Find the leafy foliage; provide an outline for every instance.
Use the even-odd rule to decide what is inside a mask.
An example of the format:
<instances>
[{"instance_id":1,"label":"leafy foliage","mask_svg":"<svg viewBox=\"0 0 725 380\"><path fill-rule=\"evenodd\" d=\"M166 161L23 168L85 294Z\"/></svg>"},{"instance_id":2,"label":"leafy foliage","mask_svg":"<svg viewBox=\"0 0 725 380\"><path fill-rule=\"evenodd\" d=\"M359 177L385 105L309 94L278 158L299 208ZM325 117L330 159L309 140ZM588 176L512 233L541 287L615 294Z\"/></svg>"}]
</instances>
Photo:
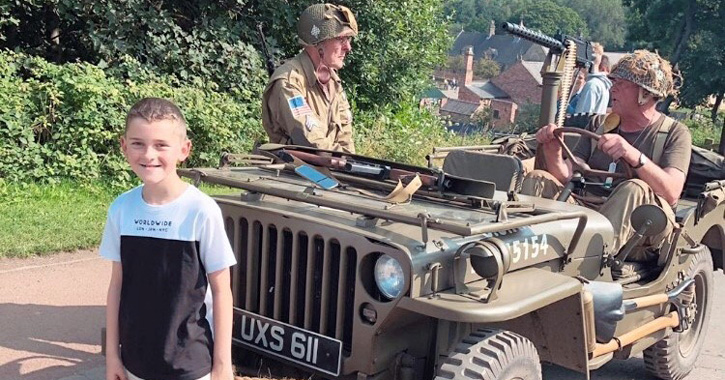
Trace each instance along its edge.
<instances>
[{"instance_id":1,"label":"leafy foliage","mask_svg":"<svg viewBox=\"0 0 725 380\"><path fill-rule=\"evenodd\" d=\"M658 51L681 69L683 80L681 91L681 99L685 105L692 106L702 103L711 95L722 97L725 92L725 16L725 8L720 0L627 0L626 3L631 10L628 20L631 40L633 47L642 47ZM713 109L713 116L718 111Z\"/></svg>"},{"instance_id":2,"label":"leafy foliage","mask_svg":"<svg viewBox=\"0 0 725 380\"><path fill-rule=\"evenodd\" d=\"M607 51L615 51L620 49L624 45L625 41L627 25L626 22L626 9L622 4L622 0L555 0L558 4L572 9L585 21L590 32L587 37L602 44Z\"/></svg>"},{"instance_id":3,"label":"leafy foliage","mask_svg":"<svg viewBox=\"0 0 725 380\"><path fill-rule=\"evenodd\" d=\"M247 151L254 141L262 138L262 131L257 118L259 103L242 103L226 93L220 93L211 88L172 85L173 79L146 71L135 61L127 58L124 67L130 72L135 72L139 77L122 80L108 76L99 67L83 63L56 65L37 57L7 52L0 52L0 178L9 182L57 182L64 178L87 182L104 177L119 185L128 184L132 179L118 146L118 139L122 131L126 112L135 101L146 96L173 98L185 113L189 126L189 134L194 144L193 152L188 164L195 166L215 165L222 151Z\"/></svg>"},{"instance_id":4,"label":"leafy foliage","mask_svg":"<svg viewBox=\"0 0 725 380\"><path fill-rule=\"evenodd\" d=\"M461 136L442 128L440 119L426 110L420 111L411 103L406 103L398 107L387 106L372 110L359 113L356 117L356 123L365 127L357 129L355 137L358 153L365 155L418 165L426 165L425 155L432 152L432 147L474 145L478 145L488 142L487 138L481 135L475 136Z\"/></svg>"},{"instance_id":5,"label":"leafy foliage","mask_svg":"<svg viewBox=\"0 0 725 380\"><path fill-rule=\"evenodd\" d=\"M485 133L489 131L493 126L493 110L489 107L483 107L478 110L473 114L471 118L471 122L476 126L475 130L481 133Z\"/></svg>"},{"instance_id":6,"label":"leafy foliage","mask_svg":"<svg viewBox=\"0 0 725 380\"><path fill-rule=\"evenodd\" d=\"M489 58L485 57L480 59L475 63L474 68L474 76L484 79L488 79L492 78L496 76L500 73L501 69L497 62Z\"/></svg>"},{"instance_id":7,"label":"leafy foliage","mask_svg":"<svg viewBox=\"0 0 725 380\"><path fill-rule=\"evenodd\" d=\"M456 55L454 56L449 56L447 59L445 69L449 70L457 73L465 71L465 63L463 55Z\"/></svg>"},{"instance_id":8,"label":"leafy foliage","mask_svg":"<svg viewBox=\"0 0 725 380\"><path fill-rule=\"evenodd\" d=\"M563 6L552 0L488 0L484 1L468 0L448 0L445 5L445 10L450 14L454 14L454 20L459 29L475 30L488 33L491 20L494 20L498 30L498 25L505 21L516 23L523 21L524 25L532 29L539 30L552 36L559 31L566 34L587 36L589 31L587 25L580 15L569 7Z\"/></svg>"},{"instance_id":9,"label":"leafy foliage","mask_svg":"<svg viewBox=\"0 0 725 380\"><path fill-rule=\"evenodd\" d=\"M260 57L252 45L242 39L245 26L236 22L234 15L243 10L238 2L233 0L219 1L171 1L117 0L100 1L86 0L29 0L15 2L15 6L5 10L18 21L0 29L7 38L0 46L43 57L53 62L72 62L78 60L113 67L127 55L163 74L172 75L186 82L213 83L222 91L230 92L242 101L251 101L264 86L265 78Z\"/></svg>"},{"instance_id":10,"label":"leafy foliage","mask_svg":"<svg viewBox=\"0 0 725 380\"><path fill-rule=\"evenodd\" d=\"M517 109L517 113L514 131L518 133L528 132L529 133L533 133L537 131L540 126L539 123L539 117L541 110L540 105L534 104L524 104Z\"/></svg>"},{"instance_id":11,"label":"leafy foliage","mask_svg":"<svg viewBox=\"0 0 725 380\"><path fill-rule=\"evenodd\" d=\"M268 42L278 57L291 57L301 50L296 35L296 24L299 14L314 0L151 0L25 0L0 10L18 20L17 27L11 23L0 25L0 35L8 36L0 45L42 57L54 62L70 62L79 60L114 68L124 56L129 55L160 73L174 76L185 82L213 83L221 91L230 92L242 102L259 98L265 81L262 60L252 45L261 46L256 31L257 24L263 24ZM393 2L379 2L367 0L342 1L354 11L358 19L360 34L354 43L354 51L341 74L354 107L362 109L412 99L429 85L427 81L434 67L442 63L450 40L440 2L436 0L408 0Z\"/></svg>"},{"instance_id":12,"label":"leafy foliage","mask_svg":"<svg viewBox=\"0 0 725 380\"><path fill-rule=\"evenodd\" d=\"M353 43L353 50L340 74L354 108L358 110L368 110L387 105L411 100L429 86L429 79L434 67L443 63L452 38L448 35L440 1L434 0L407 0L391 2L384 2L365 0L352 0L338 2L351 8L357 18L360 33ZM248 3L247 13L241 16L241 21L247 24L264 23L266 34L284 57L290 57L300 50L296 35L296 23L298 15L309 5L318 1L304 0L269 0Z\"/></svg>"},{"instance_id":13,"label":"leafy foliage","mask_svg":"<svg viewBox=\"0 0 725 380\"><path fill-rule=\"evenodd\" d=\"M215 165L221 151L248 151L253 141L265 138L260 123L260 99L265 80L256 28L262 22L268 42L277 57L289 57L299 52L295 24L300 13L314 0L176 0L25 0L2 3L0 7L0 180L55 182L68 177L84 182L106 177L121 185L133 180L116 144L127 108L143 95L173 98L186 114L194 147L189 166ZM361 141L382 128L386 134L382 140L397 141L391 136L416 138L420 141L429 134L445 135L441 123L431 115L417 111L415 97L426 87L434 66L444 61L450 38L440 2L433 0L408 0L397 2L374 2L367 0L344 1L357 15L361 33L354 43L355 49L341 73L356 116L356 140ZM405 160L416 160L403 149L389 150ZM3 46L17 53L2 51Z\"/></svg>"}]
</instances>

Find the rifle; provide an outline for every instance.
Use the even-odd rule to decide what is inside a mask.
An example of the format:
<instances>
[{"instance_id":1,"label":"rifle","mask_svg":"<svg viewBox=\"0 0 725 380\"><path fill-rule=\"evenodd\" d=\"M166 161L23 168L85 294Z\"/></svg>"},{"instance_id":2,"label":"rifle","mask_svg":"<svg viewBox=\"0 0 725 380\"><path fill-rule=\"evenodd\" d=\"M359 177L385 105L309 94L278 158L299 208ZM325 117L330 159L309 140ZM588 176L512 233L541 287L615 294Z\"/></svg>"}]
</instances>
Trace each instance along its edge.
<instances>
[{"instance_id":1,"label":"rifle","mask_svg":"<svg viewBox=\"0 0 725 380\"><path fill-rule=\"evenodd\" d=\"M257 23L257 34L262 46L262 51L264 55L265 59L266 68L269 76L271 77L274 72L276 68L274 59L267 46L261 23Z\"/></svg>"},{"instance_id":2,"label":"rifle","mask_svg":"<svg viewBox=\"0 0 725 380\"><path fill-rule=\"evenodd\" d=\"M281 150L276 153L284 162L293 162L295 158L312 165L325 167L331 169L348 173L370 177L382 180L388 179L405 181L413 178L417 174L425 187L436 187L438 184L438 177L428 174L420 173L378 164L361 162L338 157L322 156L305 152L290 150Z\"/></svg>"},{"instance_id":3,"label":"rifle","mask_svg":"<svg viewBox=\"0 0 725 380\"><path fill-rule=\"evenodd\" d=\"M573 41L576 45L576 66L580 68L584 68L588 70L592 67L594 60L594 54L592 42L584 40L580 38L559 33L552 37L537 31L522 26L507 22L502 25L504 30L512 34L550 49L550 53L560 55L564 52L569 41Z\"/></svg>"}]
</instances>

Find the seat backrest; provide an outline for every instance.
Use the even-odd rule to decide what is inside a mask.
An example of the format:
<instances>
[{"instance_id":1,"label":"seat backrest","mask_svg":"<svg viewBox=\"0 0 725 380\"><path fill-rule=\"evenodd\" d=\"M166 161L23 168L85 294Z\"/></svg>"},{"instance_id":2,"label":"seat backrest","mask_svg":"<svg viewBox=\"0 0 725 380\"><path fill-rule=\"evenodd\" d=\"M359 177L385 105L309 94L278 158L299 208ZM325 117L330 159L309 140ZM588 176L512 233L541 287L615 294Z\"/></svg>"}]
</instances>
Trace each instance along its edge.
<instances>
[{"instance_id":1,"label":"seat backrest","mask_svg":"<svg viewBox=\"0 0 725 380\"><path fill-rule=\"evenodd\" d=\"M447 155L443 164L443 171L451 175L492 182L496 185L496 189L508 192L512 191L519 192L523 178L523 166L520 159L513 156L473 151L456 150L451 152Z\"/></svg>"}]
</instances>

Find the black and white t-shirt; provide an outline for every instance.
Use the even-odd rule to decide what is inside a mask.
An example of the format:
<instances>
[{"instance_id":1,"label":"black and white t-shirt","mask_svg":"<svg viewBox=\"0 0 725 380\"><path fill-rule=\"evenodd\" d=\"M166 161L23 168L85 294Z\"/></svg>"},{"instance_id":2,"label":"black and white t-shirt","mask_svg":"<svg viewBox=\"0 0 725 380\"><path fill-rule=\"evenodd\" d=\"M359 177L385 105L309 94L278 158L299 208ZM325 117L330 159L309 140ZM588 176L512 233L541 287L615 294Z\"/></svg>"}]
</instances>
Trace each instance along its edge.
<instances>
[{"instance_id":1,"label":"black and white t-shirt","mask_svg":"<svg viewBox=\"0 0 725 380\"><path fill-rule=\"evenodd\" d=\"M224 226L220 209L212 199L190 184L182 195L170 203L158 206L147 204L142 197L142 185L119 196L110 206L100 249L102 257L121 262L123 271L119 319L119 331L123 364L134 375L147 379L172 380L191 380L200 378L211 371L213 353L212 300L207 274L229 267L236 263Z\"/></svg>"}]
</instances>

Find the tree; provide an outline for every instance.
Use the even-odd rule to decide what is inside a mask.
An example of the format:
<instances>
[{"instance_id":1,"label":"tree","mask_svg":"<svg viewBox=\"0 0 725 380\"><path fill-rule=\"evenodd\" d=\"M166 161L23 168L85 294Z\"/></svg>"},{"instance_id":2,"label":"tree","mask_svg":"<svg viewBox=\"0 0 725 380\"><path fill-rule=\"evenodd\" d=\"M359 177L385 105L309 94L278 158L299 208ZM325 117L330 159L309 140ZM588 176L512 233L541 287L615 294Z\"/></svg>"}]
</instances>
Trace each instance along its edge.
<instances>
[{"instance_id":1,"label":"tree","mask_svg":"<svg viewBox=\"0 0 725 380\"><path fill-rule=\"evenodd\" d=\"M353 51L345 67L340 73L353 106L359 109L370 109L387 104L396 104L413 98L424 91L430 84L429 80L434 67L442 65L445 61L452 37L447 32L448 21L443 15L443 6L439 0L415 0L384 2L365 0L340 1L355 13L359 25L360 33L353 43ZM299 15L307 6L318 1L308 0L260 0L249 2L245 13L240 15L244 23L252 25L263 21L270 42L279 49L284 57L290 57L300 50L296 35L296 22Z\"/></svg>"},{"instance_id":2,"label":"tree","mask_svg":"<svg viewBox=\"0 0 725 380\"><path fill-rule=\"evenodd\" d=\"M520 106L518 109L515 121L514 131L521 133L525 132L530 133L536 132L540 126L538 122L541 109L540 105L531 103L527 103Z\"/></svg>"},{"instance_id":3,"label":"tree","mask_svg":"<svg viewBox=\"0 0 725 380\"><path fill-rule=\"evenodd\" d=\"M488 32L491 20L494 20L498 30L501 23L505 21L516 23L523 21L525 26L553 35L559 31L571 35L588 34L588 28L584 20L572 9L558 4L551 0L484 0L480 1L468 0L451 0L446 3L446 11L453 15L454 22L464 29ZM471 11L472 7L475 11Z\"/></svg>"},{"instance_id":4,"label":"tree","mask_svg":"<svg viewBox=\"0 0 725 380\"><path fill-rule=\"evenodd\" d=\"M26 0L0 5L0 48L8 48L43 57L54 62L84 61L116 69L128 55L162 73L174 75L182 82L195 81L212 84L223 90L232 92L245 101L258 101L266 79L259 51L260 43L256 33L257 24L262 23L269 44L279 57L290 57L301 51L296 34L296 23L300 13L309 5L319 1L307 0ZM434 67L443 63L450 40L441 3L435 0L409 0L402 2L377 2L366 0L341 1L354 11L360 28L360 34L353 43L354 49L341 74L354 107L366 109L412 99L429 85L428 81Z\"/></svg>"},{"instance_id":5,"label":"tree","mask_svg":"<svg viewBox=\"0 0 725 380\"><path fill-rule=\"evenodd\" d=\"M557 0L558 4L573 9L586 23L590 32L588 38L603 44L606 50L612 51L620 49L625 44L626 30L627 25L625 16L626 10L621 0L599 0L595 1L587 0Z\"/></svg>"},{"instance_id":6,"label":"tree","mask_svg":"<svg viewBox=\"0 0 725 380\"><path fill-rule=\"evenodd\" d=\"M484 133L488 132L492 128L493 124L493 113L491 107L480 107L471 117L471 122L474 126L473 131Z\"/></svg>"},{"instance_id":7,"label":"tree","mask_svg":"<svg viewBox=\"0 0 725 380\"><path fill-rule=\"evenodd\" d=\"M474 66L474 75L479 78L488 79L492 78L496 76L500 73L500 67L497 62L487 57L483 57L476 62Z\"/></svg>"},{"instance_id":8,"label":"tree","mask_svg":"<svg viewBox=\"0 0 725 380\"><path fill-rule=\"evenodd\" d=\"M693 106L701 103L711 95L718 97L725 91L725 51L723 47L725 43L725 11L720 0L628 0L626 4L630 7L630 39L633 47L642 47L657 51L681 69L683 80L680 93L683 103ZM664 102L666 108L674 98L670 97ZM725 144L721 144L721 153L725 153ZM725 132L720 141L725 140ZM712 109L715 115L718 110Z\"/></svg>"},{"instance_id":9,"label":"tree","mask_svg":"<svg viewBox=\"0 0 725 380\"><path fill-rule=\"evenodd\" d=\"M465 64L464 59L462 55L457 55L453 56L449 56L447 59L446 65L446 69L457 73L461 73L461 72L465 71Z\"/></svg>"},{"instance_id":10,"label":"tree","mask_svg":"<svg viewBox=\"0 0 725 380\"><path fill-rule=\"evenodd\" d=\"M526 26L532 29L539 30L546 34L553 35L559 32L570 35L588 35L589 31L585 21L574 11L570 8L561 6L550 0L545 0L537 1L533 0L525 2L525 6L518 10L508 21L513 22L518 22L522 20Z\"/></svg>"}]
</instances>

